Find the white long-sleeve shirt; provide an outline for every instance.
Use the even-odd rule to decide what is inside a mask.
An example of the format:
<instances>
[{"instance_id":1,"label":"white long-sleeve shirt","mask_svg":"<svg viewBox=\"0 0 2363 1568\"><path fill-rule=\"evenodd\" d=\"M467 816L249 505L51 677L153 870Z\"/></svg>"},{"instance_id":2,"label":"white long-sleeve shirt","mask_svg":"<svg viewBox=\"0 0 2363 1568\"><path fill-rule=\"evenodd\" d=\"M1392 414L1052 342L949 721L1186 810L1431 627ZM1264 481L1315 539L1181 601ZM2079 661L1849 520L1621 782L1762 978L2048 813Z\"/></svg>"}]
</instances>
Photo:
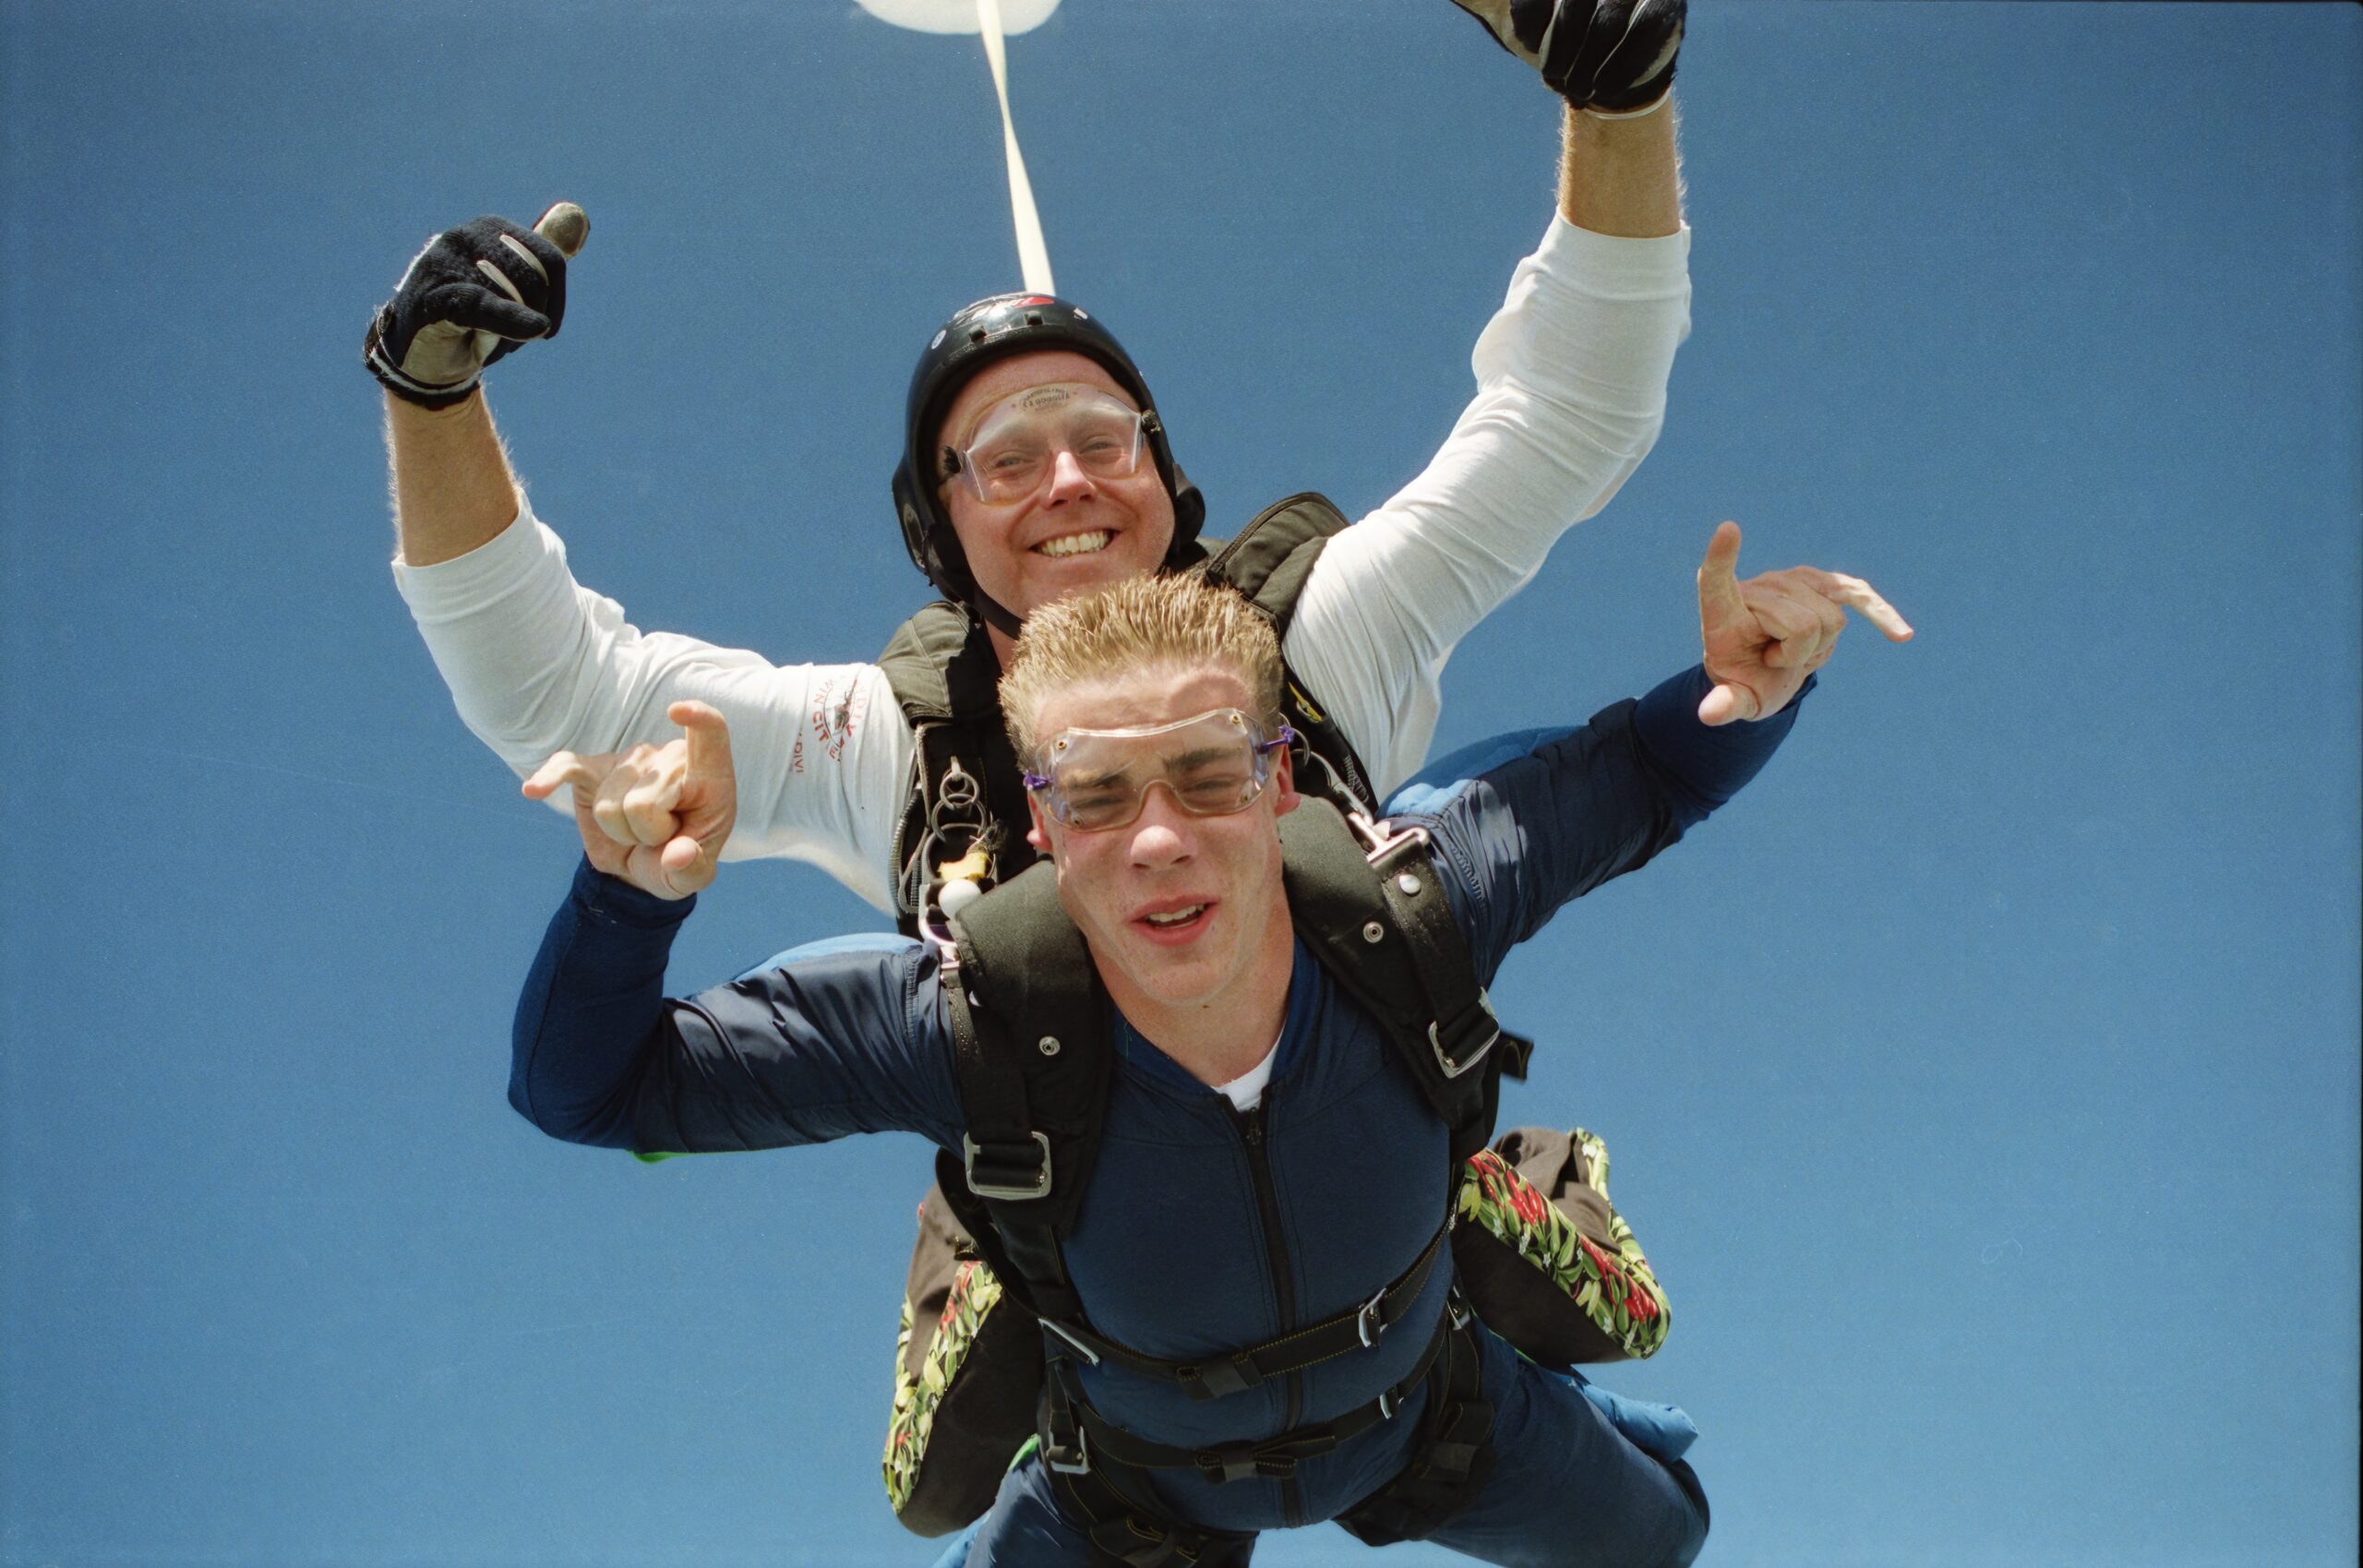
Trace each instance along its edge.
<instances>
[{"instance_id":1,"label":"white long-sleeve shirt","mask_svg":"<svg viewBox=\"0 0 2363 1568\"><path fill-rule=\"evenodd\" d=\"M1434 732L1444 663L1471 628L1531 579L1558 535L1607 503L1656 440L1675 348L1688 329L1687 230L1661 239L1614 239L1554 220L1540 246L1516 269L1505 303L1480 336L1471 358L1479 390L1422 473L1326 545L1305 585L1283 648L1288 663L1361 757L1382 796L1418 769ZM456 559L419 569L394 562L395 579L466 724L522 777L560 748L593 754L673 737L667 706L685 698L712 703L731 725L739 810L725 858L786 856L815 864L882 910L892 909L892 841L912 778L914 736L876 664L774 664L758 653L631 627L621 605L573 581L560 538L520 497L520 516L491 542Z\"/></svg>"}]
</instances>

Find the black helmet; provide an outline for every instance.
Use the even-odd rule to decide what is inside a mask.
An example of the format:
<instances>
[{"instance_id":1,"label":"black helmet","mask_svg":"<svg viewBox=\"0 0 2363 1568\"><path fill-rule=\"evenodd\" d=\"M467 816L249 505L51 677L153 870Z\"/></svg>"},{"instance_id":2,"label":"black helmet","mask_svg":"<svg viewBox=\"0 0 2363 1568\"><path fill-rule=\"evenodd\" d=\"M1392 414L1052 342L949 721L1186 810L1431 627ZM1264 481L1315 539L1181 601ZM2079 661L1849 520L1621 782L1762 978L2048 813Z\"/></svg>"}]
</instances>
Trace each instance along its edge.
<instances>
[{"instance_id":1,"label":"black helmet","mask_svg":"<svg viewBox=\"0 0 2363 1568\"><path fill-rule=\"evenodd\" d=\"M1193 545L1205 517L1204 499L1174 461L1152 398L1138 369L1115 337L1080 307L1044 293L997 294L955 311L935 335L915 366L908 395L905 450L891 485L905 541L914 563L949 599L970 605L1014 636L1017 619L978 590L937 493L942 459L932 441L936 430L964 383L990 365L1014 354L1045 350L1072 350L1101 365L1148 416L1143 423L1155 465L1173 502L1175 526L1166 562L1173 566L1195 557Z\"/></svg>"}]
</instances>

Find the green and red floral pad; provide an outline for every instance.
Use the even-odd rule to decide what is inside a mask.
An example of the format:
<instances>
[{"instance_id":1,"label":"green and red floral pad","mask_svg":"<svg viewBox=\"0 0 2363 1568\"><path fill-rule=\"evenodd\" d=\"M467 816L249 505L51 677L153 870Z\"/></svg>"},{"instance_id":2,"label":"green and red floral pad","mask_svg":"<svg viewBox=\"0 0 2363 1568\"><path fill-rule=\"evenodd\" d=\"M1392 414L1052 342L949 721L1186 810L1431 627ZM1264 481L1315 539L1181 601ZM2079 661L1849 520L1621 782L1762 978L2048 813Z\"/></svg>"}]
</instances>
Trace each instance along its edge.
<instances>
[{"instance_id":1,"label":"green and red floral pad","mask_svg":"<svg viewBox=\"0 0 2363 1568\"><path fill-rule=\"evenodd\" d=\"M1583 1234L1569 1214L1555 1204L1494 1149L1481 1150L1469 1160L1456 1200L1456 1225L1479 1227L1544 1275L1586 1315L1595 1329L1625 1358L1646 1359L1662 1347L1671 1325L1668 1301L1629 1226L1607 1202L1609 1157L1603 1141L1578 1127L1570 1134L1581 1162L1581 1179L1600 1198L1606 1212L1606 1234L1598 1241Z\"/></svg>"}]
</instances>

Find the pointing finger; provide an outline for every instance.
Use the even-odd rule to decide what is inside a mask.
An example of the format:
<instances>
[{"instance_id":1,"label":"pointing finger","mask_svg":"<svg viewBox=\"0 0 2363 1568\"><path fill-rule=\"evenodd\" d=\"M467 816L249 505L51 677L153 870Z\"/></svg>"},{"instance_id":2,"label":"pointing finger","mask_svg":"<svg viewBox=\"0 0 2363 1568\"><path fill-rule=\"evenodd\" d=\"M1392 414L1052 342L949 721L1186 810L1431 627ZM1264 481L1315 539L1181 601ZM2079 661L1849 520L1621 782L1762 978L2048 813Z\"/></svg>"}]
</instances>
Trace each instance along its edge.
<instances>
[{"instance_id":1,"label":"pointing finger","mask_svg":"<svg viewBox=\"0 0 2363 1568\"><path fill-rule=\"evenodd\" d=\"M561 785L571 784L587 789L595 789L602 776L583 759L568 750L552 754L522 785L522 791L529 799L545 800Z\"/></svg>"},{"instance_id":2,"label":"pointing finger","mask_svg":"<svg viewBox=\"0 0 2363 1568\"><path fill-rule=\"evenodd\" d=\"M1913 627L1862 578L1815 570L1816 586L1835 602L1853 607L1890 640L1898 643L1910 640L1915 635Z\"/></svg>"}]
</instances>

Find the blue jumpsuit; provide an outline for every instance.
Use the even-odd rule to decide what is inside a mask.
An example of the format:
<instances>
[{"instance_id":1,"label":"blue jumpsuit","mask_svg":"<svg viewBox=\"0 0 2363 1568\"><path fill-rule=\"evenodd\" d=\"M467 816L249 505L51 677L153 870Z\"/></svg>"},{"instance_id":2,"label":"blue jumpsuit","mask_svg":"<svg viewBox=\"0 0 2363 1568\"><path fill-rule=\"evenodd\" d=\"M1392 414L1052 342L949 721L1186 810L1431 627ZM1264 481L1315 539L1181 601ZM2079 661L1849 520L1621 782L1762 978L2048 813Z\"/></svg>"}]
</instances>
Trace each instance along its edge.
<instances>
[{"instance_id":1,"label":"blue jumpsuit","mask_svg":"<svg viewBox=\"0 0 2363 1568\"><path fill-rule=\"evenodd\" d=\"M1265 1341L1355 1307L1407 1270L1438 1229L1448 1194L1448 1135L1383 1032L1299 941L1279 1048L1261 1107L1243 1116L1120 1020L1101 1148L1064 1257L1096 1329L1150 1356L1182 1360ZM662 985L671 939L694 901L665 904L583 866L548 930L517 1011L510 1102L541 1130L571 1141L648 1153L761 1149L901 1129L956 1151L963 1122L934 950L899 938L851 938L790 952L724 987L668 1001ZM1708 729L1695 719L1708 679L1696 668L1577 727L1500 737L1434 765L1389 803L1392 819L1429 829L1434 865L1482 983L1564 904L1663 850L1750 779L1793 725L1795 704L1768 722ZM1480 1333L1485 1397L1496 1410L1493 1469L1466 1507L1430 1538L1484 1562L1506 1564L1684 1564L1704 1543L1706 1507L1688 1473L1637 1448L1570 1377L1529 1364L1494 1335ZM1084 1393L1103 1419L1153 1442L1195 1447L1255 1440L1335 1418L1370 1402L1413 1370L1445 1310L1450 1267L1436 1267L1416 1304L1372 1347L1210 1401L1109 1364L1084 1370ZM1186 1469L1148 1472L1170 1516L1243 1535L1333 1518L1383 1486L1416 1454L1426 1388L1400 1411L1277 1479L1212 1480ZM968 1545L971 1568L1098 1563L1036 1457L1014 1468Z\"/></svg>"}]
</instances>

